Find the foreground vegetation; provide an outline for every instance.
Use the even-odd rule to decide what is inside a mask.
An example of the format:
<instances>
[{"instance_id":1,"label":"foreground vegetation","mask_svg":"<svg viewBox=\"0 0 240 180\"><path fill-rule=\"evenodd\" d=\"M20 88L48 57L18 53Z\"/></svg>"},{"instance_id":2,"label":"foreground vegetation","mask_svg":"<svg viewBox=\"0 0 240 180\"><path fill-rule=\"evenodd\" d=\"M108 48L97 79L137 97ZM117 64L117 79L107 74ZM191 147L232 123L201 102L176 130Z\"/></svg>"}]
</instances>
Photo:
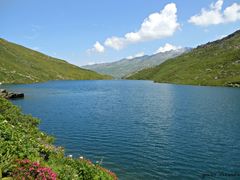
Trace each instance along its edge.
<instances>
[{"instance_id":1,"label":"foreground vegetation","mask_svg":"<svg viewBox=\"0 0 240 180\"><path fill-rule=\"evenodd\" d=\"M7 41L3 39L0 39L0 83L30 83L41 82L51 80L79 80L102 79L109 79L111 76L102 75L92 71L83 69L76 66L70 64L65 61L54 58L24 47Z\"/></svg>"},{"instance_id":2,"label":"foreground vegetation","mask_svg":"<svg viewBox=\"0 0 240 180\"><path fill-rule=\"evenodd\" d=\"M111 172L82 158L80 159L74 159L70 157L65 157L63 148L53 146L53 138L40 131L38 128L39 120L29 115L22 114L19 108L13 105L8 101L0 97L0 179L30 179L49 180L60 179L67 180L90 179L88 180L97 179L104 179L108 180L117 179L115 175Z\"/></svg>"},{"instance_id":3,"label":"foreground vegetation","mask_svg":"<svg viewBox=\"0 0 240 180\"><path fill-rule=\"evenodd\" d=\"M194 49L190 52L182 55L173 59L168 60L162 64L153 68L145 69L134 74L127 79L135 79L152 80L156 82L169 83L183 84L200 85L223 86L227 86L240 87L240 30L220 40L203 45L198 47Z\"/></svg>"}]
</instances>

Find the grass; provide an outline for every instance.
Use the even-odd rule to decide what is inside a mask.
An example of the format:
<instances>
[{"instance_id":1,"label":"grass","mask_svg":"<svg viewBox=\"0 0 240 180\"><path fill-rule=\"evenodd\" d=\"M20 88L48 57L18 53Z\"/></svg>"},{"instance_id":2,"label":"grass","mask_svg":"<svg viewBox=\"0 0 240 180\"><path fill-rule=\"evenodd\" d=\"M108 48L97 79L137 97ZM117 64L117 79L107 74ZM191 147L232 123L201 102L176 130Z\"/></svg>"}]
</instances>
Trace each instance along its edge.
<instances>
[{"instance_id":1,"label":"grass","mask_svg":"<svg viewBox=\"0 0 240 180\"><path fill-rule=\"evenodd\" d=\"M190 52L175 58L168 60L162 64L153 68L145 69L134 74L127 79L137 79L152 80L156 82L167 83L183 84L198 85L221 86L233 86L240 87L240 31L236 31L236 32L220 40L205 44L194 49Z\"/></svg>"},{"instance_id":2,"label":"grass","mask_svg":"<svg viewBox=\"0 0 240 180\"><path fill-rule=\"evenodd\" d=\"M42 132L38 128L39 120L29 115L23 114L18 107L15 106L8 101L0 97L0 178L11 179L22 179L23 175L30 174L30 179L35 179L37 173L40 168L46 171L57 175L57 179L67 180L96 179L112 180L117 179L114 173L107 170L96 164L94 164L85 159L74 159L69 157L65 157L63 148L54 146L53 143L54 138ZM39 168L35 171L27 168L25 173L23 169L32 166ZM18 161L26 163L23 165L18 163L20 162Z\"/></svg>"},{"instance_id":3,"label":"grass","mask_svg":"<svg viewBox=\"0 0 240 180\"><path fill-rule=\"evenodd\" d=\"M104 79L111 79L111 77L106 75L102 75L97 73L93 71L87 70L81 68L70 64L65 61L51 57L30 49L24 47L7 41L3 39L0 39L0 82L5 83L30 83L41 82L51 80L90 80L95 79L93 80Z\"/></svg>"}]
</instances>

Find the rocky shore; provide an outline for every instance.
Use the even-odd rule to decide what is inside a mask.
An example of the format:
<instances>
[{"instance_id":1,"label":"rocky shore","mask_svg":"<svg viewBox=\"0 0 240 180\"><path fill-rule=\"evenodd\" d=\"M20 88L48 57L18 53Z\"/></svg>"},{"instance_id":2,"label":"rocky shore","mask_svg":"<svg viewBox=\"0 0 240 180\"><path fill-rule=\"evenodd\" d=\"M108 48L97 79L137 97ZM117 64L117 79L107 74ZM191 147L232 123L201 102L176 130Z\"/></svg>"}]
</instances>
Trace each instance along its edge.
<instances>
[{"instance_id":1,"label":"rocky shore","mask_svg":"<svg viewBox=\"0 0 240 180\"><path fill-rule=\"evenodd\" d=\"M227 86L229 87L233 87L240 88L240 82L230 82L232 83L228 83Z\"/></svg>"},{"instance_id":2,"label":"rocky shore","mask_svg":"<svg viewBox=\"0 0 240 180\"><path fill-rule=\"evenodd\" d=\"M0 97L2 97L6 99L13 99L24 98L24 93L19 93L9 92L5 89L0 89Z\"/></svg>"}]
</instances>

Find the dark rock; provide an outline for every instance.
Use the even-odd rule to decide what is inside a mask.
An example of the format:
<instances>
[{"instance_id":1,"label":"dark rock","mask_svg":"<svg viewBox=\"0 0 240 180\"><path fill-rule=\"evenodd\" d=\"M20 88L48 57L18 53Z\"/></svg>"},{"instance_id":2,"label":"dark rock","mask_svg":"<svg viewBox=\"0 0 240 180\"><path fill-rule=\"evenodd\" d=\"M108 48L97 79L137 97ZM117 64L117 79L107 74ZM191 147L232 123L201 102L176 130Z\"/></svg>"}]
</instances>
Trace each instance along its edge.
<instances>
[{"instance_id":1,"label":"dark rock","mask_svg":"<svg viewBox=\"0 0 240 180\"><path fill-rule=\"evenodd\" d=\"M240 82L230 82L226 84L226 86L231 87L233 87L240 88Z\"/></svg>"},{"instance_id":2,"label":"dark rock","mask_svg":"<svg viewBox=\"0 0 240 180\"><path fill-rule=\"evenodd\" d=\"M24 93L18 93L8 92L4 89L0 89L0 97L6 98L7 99L11 99L24 98Z\"/></svg>"},{"instance_id":3,"label":"dark rock","mask_svg":"<svg viewBox=\"0 0 240 180\"><path fill-rule=\"evenodd\" d=\"M0 89L0 93L7 93L6 89Z\"/></svg>"},{"instance_id":4,"label":"dark rock","mask_svg":"<svg viewBox=\"0 0 240 180\"><path fill-rule=\"evenodd\" d=\"M20 98L24 98L24 94L22 93L17 93L9 92L7 95L7 99L13 99Z\"/></svg>"}]
</instances>

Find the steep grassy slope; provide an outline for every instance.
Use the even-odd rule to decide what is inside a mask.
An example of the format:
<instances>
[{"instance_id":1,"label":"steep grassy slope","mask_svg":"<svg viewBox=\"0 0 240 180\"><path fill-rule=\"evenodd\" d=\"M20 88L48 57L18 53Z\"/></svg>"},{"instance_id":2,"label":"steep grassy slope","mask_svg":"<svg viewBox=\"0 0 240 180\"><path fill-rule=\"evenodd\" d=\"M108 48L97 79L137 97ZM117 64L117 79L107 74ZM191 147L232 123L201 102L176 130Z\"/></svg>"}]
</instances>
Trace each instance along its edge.
<instances>
[{"instance_id":1,"label":"steep grassy slope","mask_svg":"<svg viewBox=\"0 0 240 180\"><path fill-rule=\"evenodd\" d=\"M13 105L8 101L0 97L0 179L7 177L12 177L14 179L35 179L68 180L99 179L114 180L118 179L113 173L103 168L97 164L94 164L84 158L76 159L69 157L65 157L64 154L63 148L57 147L52 144L53 138L40 131L38 128L39 120L28 115L22 114L19 108Z\"/></svg>"},{"instance_id":2,"label":"steep grassy slope","mask_svg":"<svg viewBox=\"0 0 240 180\"><path fill-rule=\"evenodd\" d=\"M240 86L240 31L238 31L220 40L215 41L198 47L190 52L169 60L160 65L153 68L145 69L136 73L127 79L143 79L152 80L156 82L163 82L181 84L203 85L224 86Z\"/></svg>"},{"instance_id":3,"label":"steep grassy slope","mask_svg":"<svg viewBox=\"0 0 240 180\"><path fill-rule=\"evenodd\" d=\"M88 79L105 79L110 77L102 75L95 72L88 70L86 70L70 64L62 60L57 59L32 50L16 44L7 41L3 39L0 39L0 82L7 83L31 83L44 81L51 80L61 80L66 79L71 80L75 79L79 80Z\"/></svg>"},{"instance_id":4,"label":"steep grassy slope","mask_svg":"<svg viewBox=\"0 0 240 180\"><path fill-rule=\"evenodd\" d=\"M119 79L129 75L135 72L140 70L158 65L162 63L168 59L171 58L178 56L190 50L191 49L185 48L180 49L156 54L150 56L146 56L138 57L131 59L122 59L122 60L110 63L96 64L95 65L83 66L84 68L92 70L101 73L110 75L117 79Z\"/></svg>"}]
</instances>

